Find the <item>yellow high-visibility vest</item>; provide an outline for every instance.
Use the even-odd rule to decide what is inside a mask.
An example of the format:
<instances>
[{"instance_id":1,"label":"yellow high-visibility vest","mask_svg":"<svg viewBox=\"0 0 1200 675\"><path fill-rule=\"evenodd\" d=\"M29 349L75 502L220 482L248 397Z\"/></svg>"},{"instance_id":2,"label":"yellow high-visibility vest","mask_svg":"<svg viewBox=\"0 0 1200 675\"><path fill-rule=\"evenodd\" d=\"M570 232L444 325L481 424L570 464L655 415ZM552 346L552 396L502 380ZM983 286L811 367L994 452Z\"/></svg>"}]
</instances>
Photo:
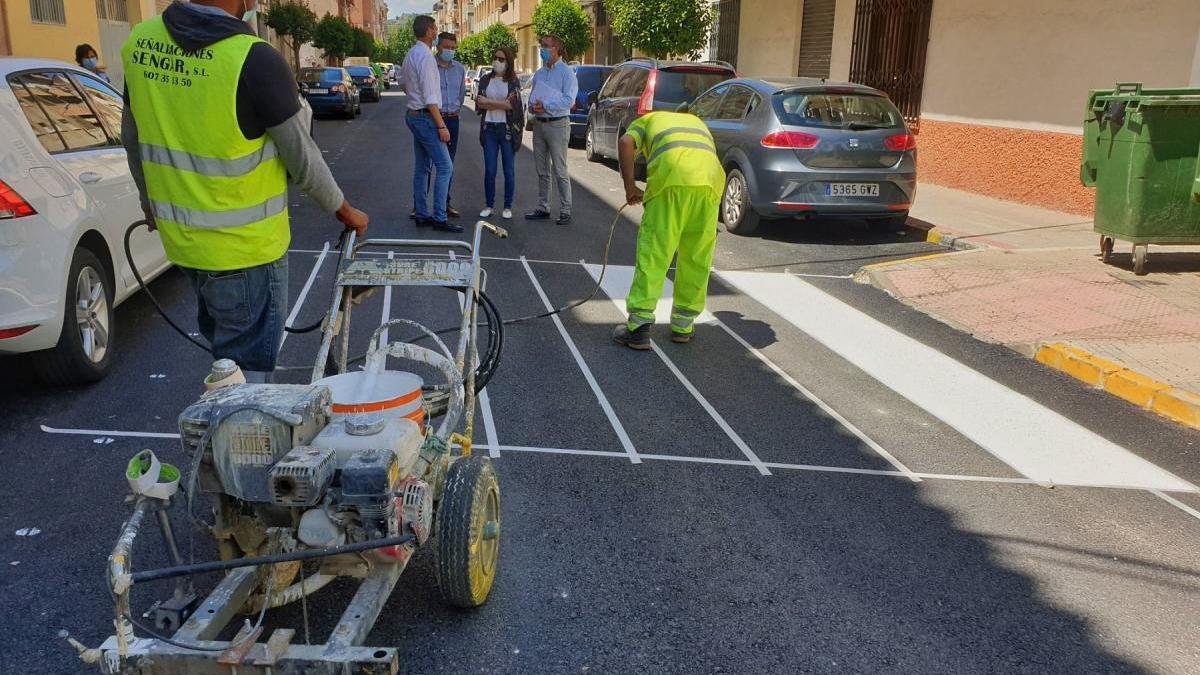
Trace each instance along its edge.
<instances>
[{"instance_id":1,"label":"yellow high-visibility vest","mask_svg":"<svg viewBox=\"0 0 1200 675\"><path fill-rule=\"evenodd\" d=\"M251 35L234 35L197 51L185 51L174 42L159 16L136 25L122 51L127 92L137 128L147 194L168 258L177 265L208 271L227 271L273 262L285 254L290 241L287 205L286 168L267 135L256 139L245 138L238 124L236 95L240 73L251 47L263 40Z\"/></svg>"},{"instance_id":2,"label":"yellow high-visibility vest","mask_svg":"<svg viewBox=\"0 0 1200 675\"><path fill-rule=\"evenodd\" d=\"M625 132L635 140L637 149L645 157L647 178L644 199L648 201L664 188L680 186L711 188L714 199L719 199L724 189L725 173L717 156L715 143L709 130L703 121L691 114L660 111L644 115L631 124Z\"/></svg>"}]
</instances>

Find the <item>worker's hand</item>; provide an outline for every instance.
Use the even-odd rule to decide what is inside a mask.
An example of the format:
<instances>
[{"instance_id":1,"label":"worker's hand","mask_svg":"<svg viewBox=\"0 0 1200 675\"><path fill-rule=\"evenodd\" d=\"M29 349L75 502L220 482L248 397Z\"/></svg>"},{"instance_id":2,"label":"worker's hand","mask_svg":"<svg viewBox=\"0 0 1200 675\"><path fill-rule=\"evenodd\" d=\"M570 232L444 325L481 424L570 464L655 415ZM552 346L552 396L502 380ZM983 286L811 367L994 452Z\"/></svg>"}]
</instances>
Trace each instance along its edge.
<instances>
[{"instance_id":1,"label":"worker's hand","mask_svg":"<svg viewBox=\"0 0 1200 675\"><path fill-rule=\"evenodd\" d=\"M639 188L635 185L626 187L626 205L634 205L641 204L643 200L644 191Z\"/></svg>"},{"instance_id":2,"label":"worker's hand","mask_svg":"<svg viewBox=\"0 0 1200 675\"><path fill-rule=\"evenodd\" d=\"M156 231L157 225L153 214L148 206L143 206L143 214L147 224L147 229L151 232Z\"/></svg>"},{"instance_id":3,"label":"worker's hand","mask_svg":"<svg viewBox=\"0 0 1200 675\"><path fill-rule=\"evenodd\" d=\"M359 237L363 236L368 228L369 218L366 213L351 206L347 201L343 201L341 206L336 213L336 217L347 229L351 229L355 231Z\"/></svg>"},{"instance_id":4,"label":"worker's hand","mask_svg":"<svg viewBox=\"0 0 1200 675\"><path fill-rule=\"evenodd\" d=\"M438 131L439 139L444 143L450 143L451 137L448 128L444 127L439 128Z\"/></svg>"},{"instance_id":5,"label":"worker's hand","mask_svg":"<svg viewBox=\"0 0 1200 675\"><path fill-rule=\"evenodd\" d=\"M537 115L545 115L545 109L543 101L539 99L533 102L530 108L533 113Z\"/></svg>"}]
</instances>

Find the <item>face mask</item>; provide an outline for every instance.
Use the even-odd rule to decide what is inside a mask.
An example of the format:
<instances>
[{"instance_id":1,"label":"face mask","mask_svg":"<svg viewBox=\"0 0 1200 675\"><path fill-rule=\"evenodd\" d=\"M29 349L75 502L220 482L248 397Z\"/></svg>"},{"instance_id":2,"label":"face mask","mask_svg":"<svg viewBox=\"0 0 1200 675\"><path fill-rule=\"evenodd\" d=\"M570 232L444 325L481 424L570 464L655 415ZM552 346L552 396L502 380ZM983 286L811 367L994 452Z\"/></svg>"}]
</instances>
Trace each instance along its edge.
<instances>
[{"instance_id":1,"label":"face mask","mask_svg":"<svg viewBox=\"0 0 1200 675\"><path fill-rule=\"evenodd\" d=\"M495 73L499 74L503 74L506 69L506 62L498 61L493 61L492 66Z\"/></svg>"},{"instance_id":2,"label":"face mask","mask_svg":"<svg viewBox=\"0 0 1200 675\"><path fill-rule=\"evenodd\" d=\"M551 59L552 55L551 49L546 47L539 47L539 53L540 57L543 62L547 62Z\"/></svg>"},{"instance_id":3,"label":"face mask","mask_svg":"<svg viewBox=\"0 0 1200 675\"><path fill-rule=\"evenodd\" d=\"M253 6L246 9L242 16L242 21L246 23L251 27L252 31L257 32L257 21L258 5L256 1Z\"/></svg>"},{"instance_id":4,"label":"face mask","mask_svg":"<svg viewBox=\"0 0 1200 675\"><path fill-rule=\"evenodd\" d=\"M82 62L83 67L89 70L95 70L97 66L97 58L85 58Z\"/></svg>"},{"instance_id":5,"label":"face mask","mask_svg":"<svg viewBox=\"0 0 1200 675\"><path fill-rule=\"evenodd\" d=\"M441 49L441 59L448 62L453 60L456 50L452 49Z\"/></svg>"}]
</instances>

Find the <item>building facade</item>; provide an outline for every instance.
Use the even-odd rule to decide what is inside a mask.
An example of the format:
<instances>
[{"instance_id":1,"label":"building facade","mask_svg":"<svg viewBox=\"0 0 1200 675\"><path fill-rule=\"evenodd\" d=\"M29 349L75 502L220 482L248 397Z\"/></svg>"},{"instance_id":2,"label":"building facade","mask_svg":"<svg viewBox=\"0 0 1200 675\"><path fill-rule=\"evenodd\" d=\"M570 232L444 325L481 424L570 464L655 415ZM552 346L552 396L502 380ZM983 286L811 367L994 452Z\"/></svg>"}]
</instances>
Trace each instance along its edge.
<instances>
[{"instance_id":1,"label":"building facade","mask_svg":"<svg viewBox=\"0 0 1200 675\"><path fill-rule=\"evenodd\" d=\"M501 23L509 27L517 38L518 52L515 56L517 71L522 72L533 72L539 66L537 53L538 41L532 26L532 15L538 0L459 0L466 9L466 19L462 24L462 34L467 35L481 32L494 23Z\"/></svg>"},{"instance_id":2,"label":"building facade","mask_svg":"<svg viewBox=\"0 0 1200 675\"><path fill-rule=\"evenodd\" d=\"M1089 89L1110 88L1117 82L1139 82L1156 87L1200 86L1200 2L1189 0L718 0L717 40L724 48L712 50L714 57L730 61L746 76L799 75L860 82L885 89L918 130L920 180L1082 215L1090 215L1094 193L1078 184L1082 124Z\"/></svg>"}]
</instances>

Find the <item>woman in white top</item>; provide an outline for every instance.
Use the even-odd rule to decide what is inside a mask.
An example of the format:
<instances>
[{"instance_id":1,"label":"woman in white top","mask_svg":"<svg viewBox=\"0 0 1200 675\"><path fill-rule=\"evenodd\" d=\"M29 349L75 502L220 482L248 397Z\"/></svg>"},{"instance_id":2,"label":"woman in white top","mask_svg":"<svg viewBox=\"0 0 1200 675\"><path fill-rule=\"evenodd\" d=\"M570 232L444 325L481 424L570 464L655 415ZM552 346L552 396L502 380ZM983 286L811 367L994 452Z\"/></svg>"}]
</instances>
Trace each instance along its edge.
<instances>
[{"instance_id":1,"label":"woman in white top","mask_svg":"<svg viewBox=\"0 0 1200 675\"><path fill-rule=\"evenodd\" d=\"M492 66L493 70L481 78L480 87L481 95L476 98L476 109L486 111L480 131L480 141L484 151L485 169L485 194L487 206L479 214L484 219L492 215L495 199L495 182L497 170L497 156L502 157L504 176L504 206L502 214L503 219L512 219L511 210L515 185L515 154L520 146L524 125L524 113L522 109L518 79L515 74L513 55L507 47L495 49Z\"/></svg>"}]
</instances>

